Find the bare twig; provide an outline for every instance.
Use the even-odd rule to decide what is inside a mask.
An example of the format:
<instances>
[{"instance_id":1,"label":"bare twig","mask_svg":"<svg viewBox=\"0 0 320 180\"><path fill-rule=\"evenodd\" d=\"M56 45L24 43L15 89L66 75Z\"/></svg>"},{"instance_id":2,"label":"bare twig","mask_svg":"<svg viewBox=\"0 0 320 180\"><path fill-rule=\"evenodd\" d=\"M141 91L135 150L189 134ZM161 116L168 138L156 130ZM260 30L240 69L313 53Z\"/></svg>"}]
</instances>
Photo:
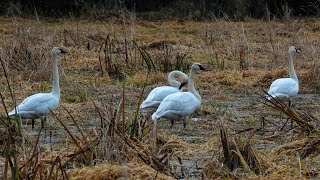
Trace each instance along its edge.
<instances>
[{"instance_id":1,"label":"bare twig","mask_svg":"<svg viewBox=\"0 0 320 180\"><path fill-rule=\"evenodd\" d=\"M81 149L81 146L80 145L74 136L69 130L67 127L60 119L54 112L49 109L50 111L55 117L62 126L64 129L68 134L78 148Z\"/></svg>"},{"instance_id":2,"label":"bare twig","mask_svg":"<svg viewBox=\"0 0 320 180\"><path fill-rule=\"evenodd\" d=\"M73 123L74 123L77 128L79 132L82 137L82 139L86 142L84 143L88 144L87 138L85 136L82 130L78 124L77 122L72 115L67 109L66 107L62 105L63 108L68 114L71 118ZM80 139L79 139L80 141L82 140Z\"/></svg>"}]
</instances>

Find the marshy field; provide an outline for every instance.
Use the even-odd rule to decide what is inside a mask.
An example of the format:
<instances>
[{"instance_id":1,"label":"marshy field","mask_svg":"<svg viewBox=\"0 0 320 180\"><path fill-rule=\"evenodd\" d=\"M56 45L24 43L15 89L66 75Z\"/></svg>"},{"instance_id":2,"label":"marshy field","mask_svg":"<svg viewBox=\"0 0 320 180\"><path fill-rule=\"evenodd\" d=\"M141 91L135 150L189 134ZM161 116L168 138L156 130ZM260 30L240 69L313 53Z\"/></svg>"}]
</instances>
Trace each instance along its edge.
<instances>
[{"instance_id":1,"label":"marshy field","mask_svg":"<svg viewBox=\"0 0 320 180\"><path fill-rule=\"evenodd\" d=\"M4 179L18 178L25 179L278 179L320 179L320 140L319 136L320 76L319 53L320 47L320 20L313 18L285 18L273 21L248 19L241 22L235 22L227 20L203 21L185 21L181 20L151 21L141 20L128 14L120 18L100 21L96 20L56 19L26 19L10 17L0 17L0 55L1 59L0 82L1 102L0 115L0 176ZM202 103L187 123L187 127L183 129L183 120L176 121L172 127L168 119L159 119L157 143L152 143L152 121L139 112L139 105L152 89L158 86L168 85L167 76L170 71L179 70L188 73L193 62L199 62L209 70L196 75L195 86L202 98ZM6 112L10 111L26 97L39 92L50 92L52 88L51 61L50 51L55 46L67 48L68 53L61 56L59 62L61 97L58 109L50 113L42 129L38 118L33 131L31 127L31 120L24 120L7 118ZM291 107L274 99L266 100L265 93L274 79L289 76L288 63L288 48L293 45L302 52L295 56L294 64L299 80L299 95L293 98Z\"/></svg>"}]
</instances>

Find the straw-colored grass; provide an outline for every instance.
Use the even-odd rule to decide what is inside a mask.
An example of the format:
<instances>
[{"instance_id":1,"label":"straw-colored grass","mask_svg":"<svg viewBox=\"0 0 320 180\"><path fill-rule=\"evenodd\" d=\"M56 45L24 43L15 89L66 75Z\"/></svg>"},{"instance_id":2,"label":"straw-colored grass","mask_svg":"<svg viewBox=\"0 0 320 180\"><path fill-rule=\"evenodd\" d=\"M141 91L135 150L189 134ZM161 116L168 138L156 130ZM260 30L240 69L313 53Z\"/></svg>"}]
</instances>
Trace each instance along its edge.
<instances>
[{"instance_id":1,"label":"straw-colored grass","mask_svg":"<svg viewBox=\"0 0 320 180\"><path fill-rule=\"evenodd\" d=\"M119 179L127 179L131 180L138 179L153 179L166 180L175 179L162 173L158 172L149 166L143 164L133 163L128 163L124 165L115 165L107 164L103 164L97 165L93 167L78 168L68 171L69 176L73 179L78 180L83 180L88 179L97 180L104 179L108 180Z\"/></svg>"}]
</instances>

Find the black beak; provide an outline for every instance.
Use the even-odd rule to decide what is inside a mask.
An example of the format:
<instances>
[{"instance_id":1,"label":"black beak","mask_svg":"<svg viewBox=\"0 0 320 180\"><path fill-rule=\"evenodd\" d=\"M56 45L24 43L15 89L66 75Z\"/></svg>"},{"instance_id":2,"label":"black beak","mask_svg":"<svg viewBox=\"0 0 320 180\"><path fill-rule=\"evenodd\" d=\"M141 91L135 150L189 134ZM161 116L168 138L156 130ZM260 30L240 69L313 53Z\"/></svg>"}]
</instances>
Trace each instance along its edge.
<instances>
[{"instance_id":1,"label":"black beak","mask_svg":"<svg viewBox=\"0 0 320 180\"><path fill-rule=\"evenodd\" d=\"M300 54L302 52L298 49L296 49L296 53Z\"/></svg>"},{"instance_id":2,"label":"black beak","mask_svg":"<svg viewBox=\"0 0 320 180\"><path fill-rule=\"evenodd\" d=\"M182 82L180 86L179 85L179 90L182 90L180 89L188 83L189 82Z\"/></svg>"},{"instance_id":3,"label":"black beak","mask_svg":"<svg viewBox=\"0 0 320 180\"><path fill-rule=\"evenodd\" d=\"M59 48L59 49L61 52L62 53L67 53L67 49L65 48L61 48L63 47Z\"/></svg>"},{"instance_id":4,"label":"black beak","mask_svg":"<svg viewBox=\"0 0 320 180\"><path fill-rule=\"evenodd\" d=\"M201 65L199 65L200 70L205 71L206 71L208 70Z\"/></svg>"}]
</instances>

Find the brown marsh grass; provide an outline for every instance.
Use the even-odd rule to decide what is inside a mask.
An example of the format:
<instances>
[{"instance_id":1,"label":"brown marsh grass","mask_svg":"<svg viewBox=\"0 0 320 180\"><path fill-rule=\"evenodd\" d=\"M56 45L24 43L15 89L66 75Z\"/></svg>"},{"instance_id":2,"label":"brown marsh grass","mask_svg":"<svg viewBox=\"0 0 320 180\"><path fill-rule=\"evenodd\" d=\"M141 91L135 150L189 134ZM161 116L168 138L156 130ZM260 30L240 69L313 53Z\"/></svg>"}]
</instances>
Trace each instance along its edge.
<instances>
[{"instance_id":1,"label":"brown marsh grass","mask_svg":"<svg viewBox=\"0 0 320 180\"><path fill-rule=\"evenodd\" d=\"M106 21L72 20L61 19L55 20L47 19L39 20L0 17L1 30L0 51L17 104L32 93L51 91L50 60L49 50L54 46L63 46L69 49L68 55L62 57L60 63L62 97L60 109L50 116L45 129L32 131L28 121L22 121L22 134L10 134L2 123L0 129L1 136L0 141L1 148L0 175L6 178L14 174L5 152L15 152L11 159L17 163L20 178L32 177L37 178L46 178L55 177L59 179L67 178L83 179L90 178L99 179L106 177L133 179L203 178L277 179L318 178L319 162L316 134L301 133L296 124L294 129L286 124L287 116L260 103L261 99L255 94L262 89L266 90L272 81L277 78L288 76L287 63L287 48L292 45L300 48L303 53L295 58L295 66L300 82L300 95L294 99L294 108L319 118L319 44L320 22L316 19L291 19L271 21L253 20L249 19L243 22L218 21L206 22L180 21L142 21L138 19L125 19ZM210 70L197 76L196 84L203 100L201 108L197 110L186 129L181 128L183 122L178 122L171 128L166 120L160 120L160 133L163 138L159 140L155 152L149 141L149 124L136 113L139 101L154 87L166 84L166 73L174 68L188 72L188 68L192 62L201 62ZM233 172L223 164L223 151L219 136L221 125L225 126L230 137L242 142L251 135L248 129L263 126L263 130L257 132L250 138L250 145L256 149L257 156L264 161L263 171L257 173L240 166ZM7 109L11 109L14 105L3 71L0 71L0 91ZM312 155L302 159L297 153L301 152L301 147L313 147ZM6 122L4 107L0 108L1 120ZM7 136L12 136L14 143L6 141Z\"/></svg>"}]
</instances>

